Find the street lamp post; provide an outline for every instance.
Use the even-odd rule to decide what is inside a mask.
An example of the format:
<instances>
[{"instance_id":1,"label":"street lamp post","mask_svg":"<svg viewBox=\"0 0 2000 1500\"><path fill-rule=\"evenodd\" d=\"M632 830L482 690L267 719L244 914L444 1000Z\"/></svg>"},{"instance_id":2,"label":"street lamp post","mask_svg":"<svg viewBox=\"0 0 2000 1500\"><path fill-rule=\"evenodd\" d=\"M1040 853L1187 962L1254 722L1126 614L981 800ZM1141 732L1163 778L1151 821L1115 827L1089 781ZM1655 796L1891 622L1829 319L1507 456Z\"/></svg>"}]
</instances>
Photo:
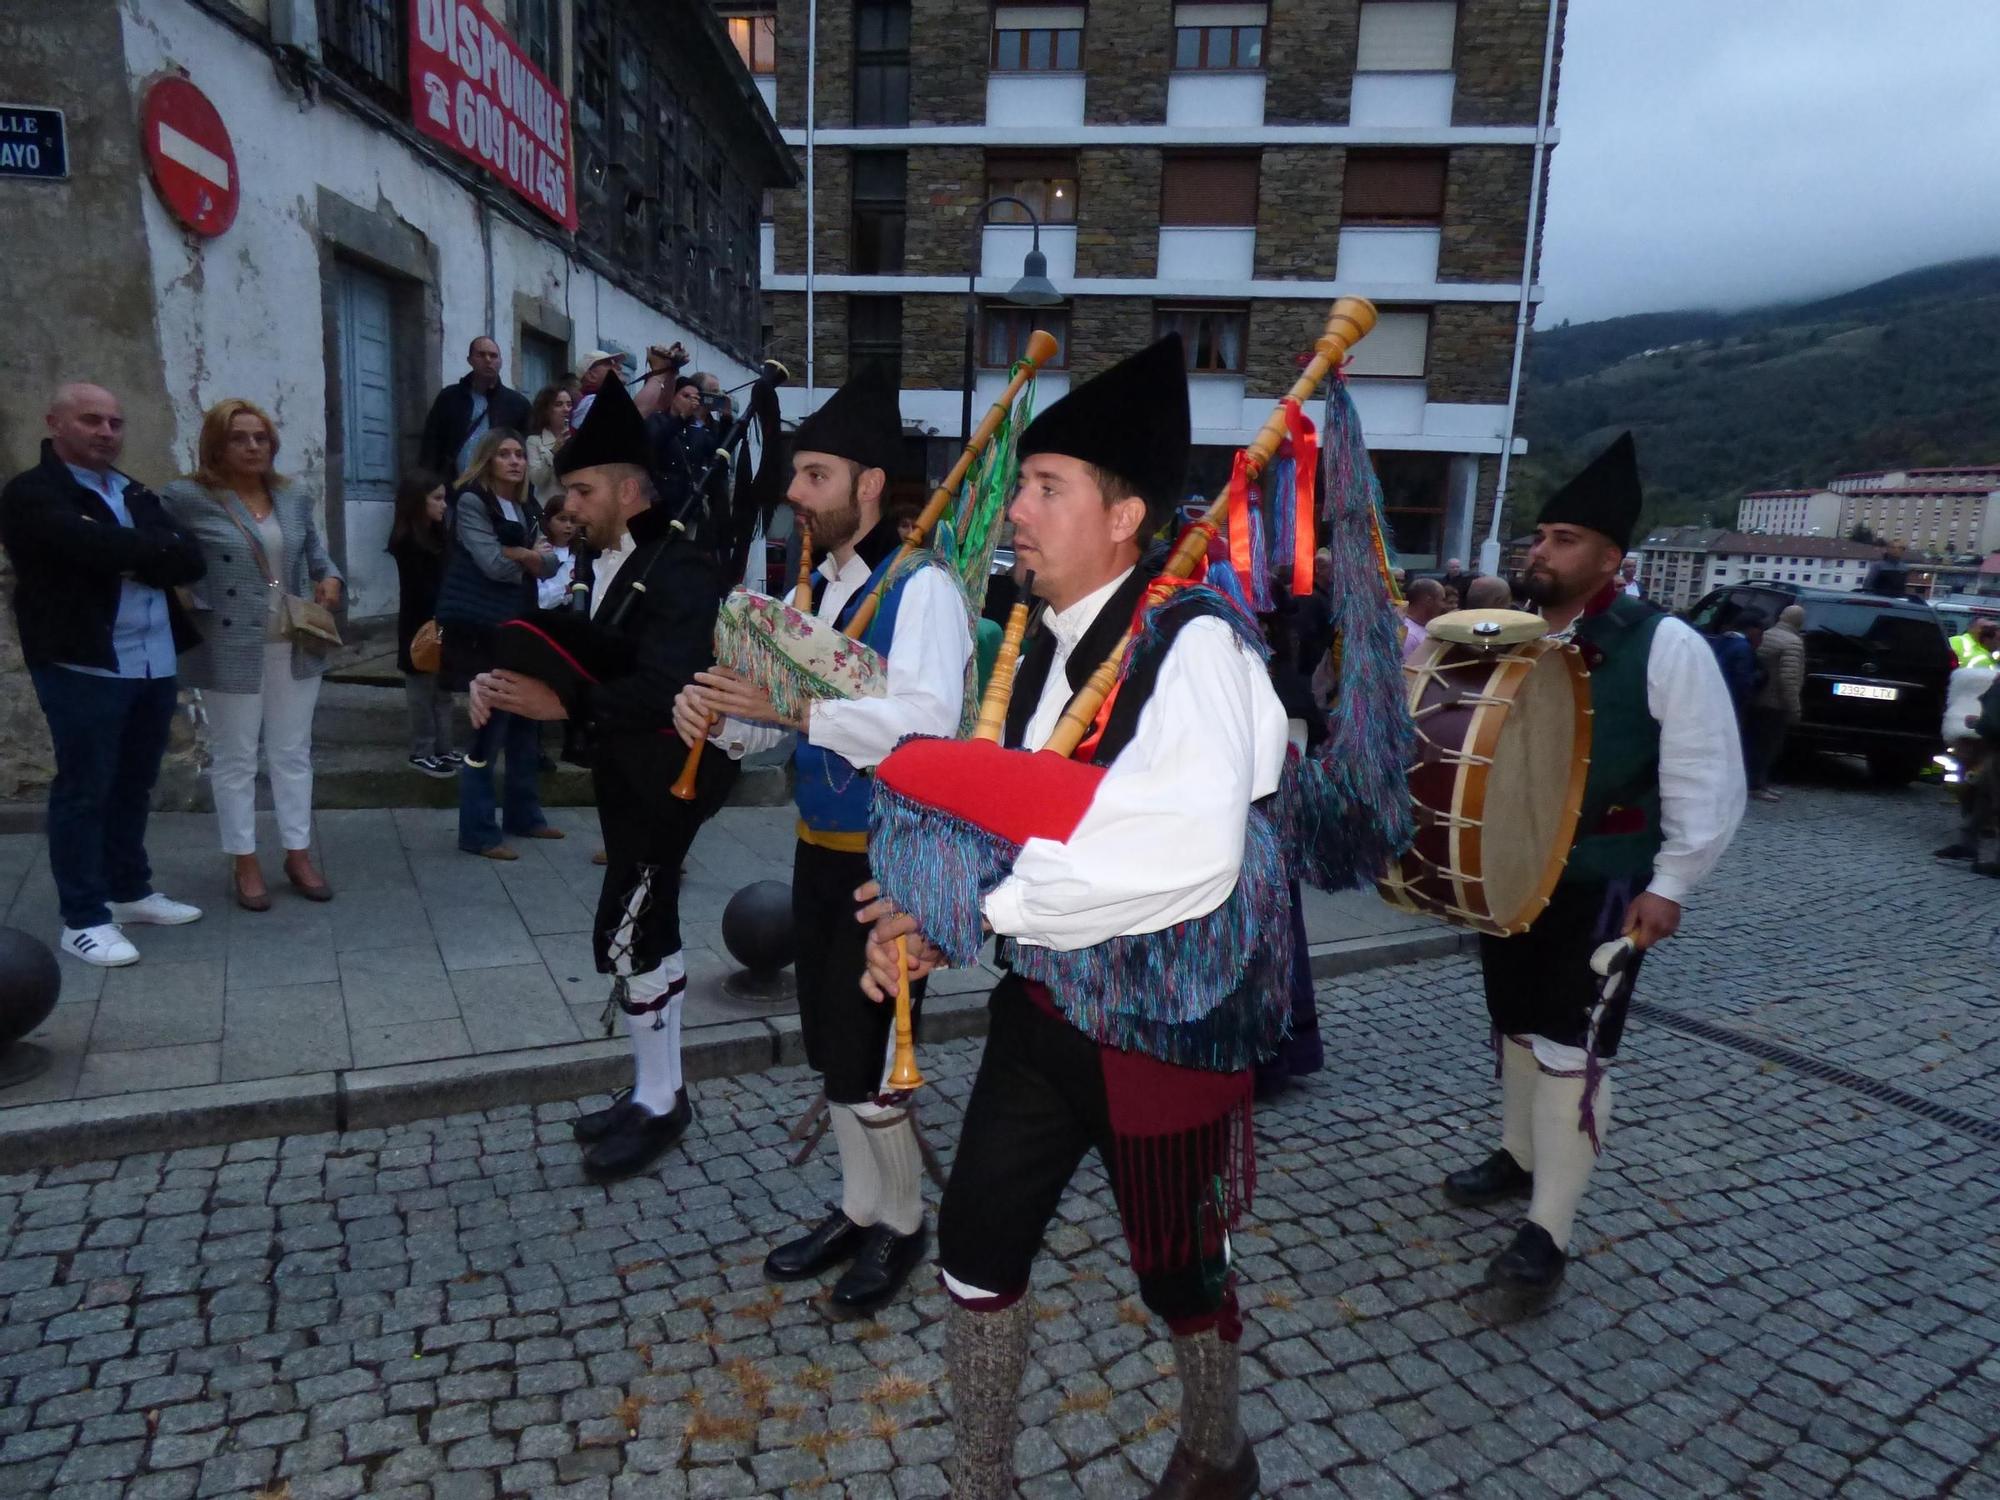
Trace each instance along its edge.
<instances>
[{"instance_id":1,"label":"street lamp post","mask_svg":"<svg viewBox=\"0 0 2000 1500\"><path fill-rule=\"evenodd\" d=\"M969 442L972 432L972 415L974 391L977 300L976 283L983 259L983 233L988 224L988 212L998 204L1013 204L1026 214L1032 231L1031 249L1024 259L1022 276L1002 299L1013 305L1035 307L1058 305L1063 299L1047 276L1047 260L1039 248L1039 220L1032 208L1018 197L1003 195L989 199L977 213L965 305L964 374L961 426L961 439Z\"/></svg>"}]
</instances>

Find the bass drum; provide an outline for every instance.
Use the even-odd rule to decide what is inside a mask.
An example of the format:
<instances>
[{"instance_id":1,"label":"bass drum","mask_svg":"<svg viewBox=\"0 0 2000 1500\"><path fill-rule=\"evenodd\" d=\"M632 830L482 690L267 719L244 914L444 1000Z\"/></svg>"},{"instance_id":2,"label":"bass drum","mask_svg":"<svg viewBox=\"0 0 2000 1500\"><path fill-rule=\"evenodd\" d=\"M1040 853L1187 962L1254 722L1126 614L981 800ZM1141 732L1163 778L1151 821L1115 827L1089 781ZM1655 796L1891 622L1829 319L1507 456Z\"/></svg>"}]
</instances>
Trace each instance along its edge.
<instances>
[{"instance_id":1,"label":"bass drum","mask_svg":"<svg viewBox=\"0 0 2000 1500\"><path fill-rule=\"evenodd\" d=\"M1589 762L1591 709L1588 675L1578 649L1543 637L1490 649L1435 637L1405 669L1408 706L1417 727L1421 757L1408 777L1417 826L1414 843L1378 884L1391 905L1431 914L1497 937L1523 932L1548 904L1574 840Z\"/></svg>"}]
</instances>

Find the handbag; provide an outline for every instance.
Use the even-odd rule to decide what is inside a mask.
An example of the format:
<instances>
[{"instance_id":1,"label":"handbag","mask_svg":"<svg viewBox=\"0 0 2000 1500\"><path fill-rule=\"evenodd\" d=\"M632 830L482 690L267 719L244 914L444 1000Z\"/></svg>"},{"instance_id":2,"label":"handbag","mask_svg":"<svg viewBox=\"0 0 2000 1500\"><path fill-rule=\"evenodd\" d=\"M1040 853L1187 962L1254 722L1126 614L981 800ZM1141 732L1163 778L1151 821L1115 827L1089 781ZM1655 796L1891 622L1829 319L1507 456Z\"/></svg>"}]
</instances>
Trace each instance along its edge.
<instances>
[{"instance_id":1,"label":"handbag","mask_svg":"<svg viewBox=\"0 0 2000 1500\"><path fill-rule=\"evenodd\" d=\"M436 673L441 668L442 658L443 630L438 621L433 619L423 623L413 635L409 650L409 657L412 667L420 674Z\"/></svg>"},{"instance_id":2,"label":"handbag","mask_svg":"<svg viewBox=\"0 0 2000 1500\"><path fill-rule=\"evenodd\" d=\"M258 538L241 520L225 501L220 501L223 510L245 539L266 578L268 586L279 591L279 621L281 634L295 644L316 654L323 654L344 644L335 616L329 609L315 601L284 590Z\"/></svg>"}]
</instances>

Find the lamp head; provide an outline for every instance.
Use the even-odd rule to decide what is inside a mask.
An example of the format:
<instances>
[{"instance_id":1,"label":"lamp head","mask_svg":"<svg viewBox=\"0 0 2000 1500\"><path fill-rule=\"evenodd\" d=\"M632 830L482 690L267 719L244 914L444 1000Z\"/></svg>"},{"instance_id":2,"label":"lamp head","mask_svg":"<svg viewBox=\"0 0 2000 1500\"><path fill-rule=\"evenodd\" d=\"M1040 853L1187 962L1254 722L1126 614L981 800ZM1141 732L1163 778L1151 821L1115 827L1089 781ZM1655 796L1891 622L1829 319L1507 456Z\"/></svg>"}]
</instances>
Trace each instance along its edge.
<instances>
[{"instance_id":1,"label":"lamp head","mask_svg":"<svg viewBox=\"0 0 2000 1500\"><path fill-rule=\"evenodd\" d=\"M1063 299L1048 277L1046 255L1038 249L1031 249L1024 258L1023 275L1005 295L1005 300L1013 305L1033 307L1058 305Z\"/></svg>"}]
</instances>

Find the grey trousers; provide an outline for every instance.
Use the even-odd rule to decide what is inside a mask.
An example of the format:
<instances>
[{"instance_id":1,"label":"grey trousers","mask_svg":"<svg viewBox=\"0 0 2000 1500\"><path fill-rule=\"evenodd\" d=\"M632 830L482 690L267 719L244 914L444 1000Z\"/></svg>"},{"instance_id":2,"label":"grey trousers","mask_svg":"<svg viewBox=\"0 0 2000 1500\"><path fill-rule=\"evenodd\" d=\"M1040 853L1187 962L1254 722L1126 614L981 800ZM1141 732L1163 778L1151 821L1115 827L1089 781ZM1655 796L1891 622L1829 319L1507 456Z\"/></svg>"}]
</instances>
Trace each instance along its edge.
<instances>
[{"instance_id":1,"label":"grey trousers","mask_svg":"<svg viewBox=\"0 0 2000 1500\"><path fill-rule=\"evenodd\" d=\"M409 717L411 754L417 756L440 756L452 750L453 726L453 698L450 692L441 687L437 673L410 673L403 676Z\"/></svg>"}]
</instances>

